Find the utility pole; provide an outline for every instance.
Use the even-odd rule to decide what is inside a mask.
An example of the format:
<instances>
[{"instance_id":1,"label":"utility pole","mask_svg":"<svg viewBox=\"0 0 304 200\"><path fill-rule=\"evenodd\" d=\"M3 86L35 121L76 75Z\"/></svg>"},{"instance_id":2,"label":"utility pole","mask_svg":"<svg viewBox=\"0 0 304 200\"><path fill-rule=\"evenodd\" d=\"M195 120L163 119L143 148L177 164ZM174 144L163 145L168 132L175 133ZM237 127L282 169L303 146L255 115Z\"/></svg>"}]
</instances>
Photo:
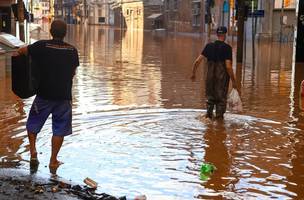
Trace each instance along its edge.
<instances>
[{"instance_id":1,"label":"utility pole","mask_svg":"<svg viewBox=\"0 0 304 200\"><path fill-rule=\"evenodd\" d=\"M52 7L51 3L52 5L52 0L49 0L49 12L48 19L50 23L51 19L51 17L52 13L51 15L52 11Z\"/></svg>"},{"instance_id":2,"label":"utility pole","mask_svg":"<svg viewBox=\"0 0 304 200\"><path fill-rule=\"evenodd\" d=\"M244 35L244 31L245 9L245 0L238 0L238 11L237 9L238 14L237 27L238 27L237 38L237 63L242 63L243 61L243 49Z\"/></svg>"},{"instance_id":3,"label":"utility pole","mask_svg":"<svg viewBox=\"0 0 304 200\"><path fill-rule=\"evenodd\" d=\"M83 0L83 7L84 19L84 23L86 26L87 22L87 1L85 0Z\"/></svg>"},{"instance_id":4,"label":"utility pole","mask_svg":"<svg viewBox=\"0 0 304 200\"><path fill-rule=\"evenodd\" d=\"M30 11L32 15L33 13L33 0L30 0ZM31 20L32 20L32 19L31 18Z\"/></svg>"},{"instance_id":5,"label":"utility pole","mask_svg":"<svg viewBox=\"0 0 304 200\"><path fill-rule=\"evenodd\" d=\"M304 63L304 59L303 55L304 49L304 1L301 0L300 2L299 0L298 16L296 39L296 63Z\"/></svg>"},{"instance_id":6,"label":"utility pole","mask_svg":"<svg viewBox=\"0 0 304 200\"><path fill-rule=\"evenodd\" d=\"M211 28L212 21L211 10L211 6L214 6L214 0L207 0L207 12L206 10L207 15L208 31L208 38L210 38L211 34L211 30L212 26Z\"/></svg>"},{"instance_id":7,"label":"utility pole","mask_svg":"<svg viewBox=\"0 0 304 200\"><path fill-rule=\"evenodd\" d=\"M18 15L19 30L19 34L20 40L25 41L24 26L24 5L23 0L19 0L17 1Z\"/></svg>"},{"instance_id":8,"label":"utility pole","mask_svg":"<svg viewBox=\"0 0 304 200\"><path fill-rule=\"evenodd\" d=\"M61 10L61 14L62 20L65 20L64 15L63 2L63 0L61 0L61 4L60 8Z\"/></svg>"},{"instance_id":9,"label":"utility pole","mask_svg":"<svg viewBox=\"0 0 304 200\"><path fill-rule=\"evenodd\" d=\"M283 23L284 9L284 2L285 4L284 0L282 0L281 10L280 19L280 42L282 42L283 27Z\"/></svg>"},{"instance_id":10,"label":"utility pole","mask_svg":"<svg viewBox=\"0 0 304 200\"><path fill-rule=\"evenodd\" d=\"M256 32L255 34L256 30L255 32L256 27L255 24L256 20L257 20L255 16L252 16L252 69L256 68L255 67L255 38ZM255 7L255 5L254 0L252 0L251 4L252 2L252 5L251 12L254 13Z\"/></svg>"},{"instance_id":11,"label":"utility pole","mask_svg":"<svg viewBox=\"0 0 304 200\"><path fill-rule=\"evenodd\" d=\"M206 9L204 8L206 8L205 4L205 0L201 0L201 11L200 9L201 15L201 33L205 33L205 28L206 20L205 15Z\"/></svg>"}]
</instances>

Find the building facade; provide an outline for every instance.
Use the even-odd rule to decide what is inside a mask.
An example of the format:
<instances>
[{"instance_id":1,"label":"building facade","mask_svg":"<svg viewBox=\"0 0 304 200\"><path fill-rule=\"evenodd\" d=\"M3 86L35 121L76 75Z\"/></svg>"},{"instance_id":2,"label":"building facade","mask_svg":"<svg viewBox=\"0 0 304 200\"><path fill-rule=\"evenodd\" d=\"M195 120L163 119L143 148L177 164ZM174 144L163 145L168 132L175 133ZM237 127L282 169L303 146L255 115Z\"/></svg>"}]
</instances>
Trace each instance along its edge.
<instances>
[{"instance_id":1,"label":"building facade","mask_svg":"<svg viewBox=\"0 0 304 200\"><path fill-rule=\"evenodd\" d=\"M34 18L37 20L41 20L48 21L52 16L51 9L52 5L50 1L48 0L35 0L37 1L33 1L33 10Z\"/></svg>"},{"instance_id":2,"label":"building facade","mask_svg":"<svg viewBox=\"0 0 304 200\"><path fill-rule=\"evenodd\" d=\"M111 8L110 10L110 5L108 0L93 0L95 1L90 1L88 5L89 20L89 24L96 25L114 25L114 12Z\"/></svg>"},{"instance_id":3,"label":"building facade","mask_svg":"<svg viewBox=\"0 0 304 200\"><path fill-rule=\"evenodd\" d=\"M71 24L76 24L78 19L79 17L80 19L81 13L79 12L80 8L81 10L84 8L80 7L81 2L84 2L81 0L54 0L54 4L52 5L54 9L53 14L54 12L53 17L55 18L64 20L66 23Z\"/></svg>"},{"instance_id":4,"label":"building facade","mask_svg":"<svg viewBox=\"0 0 304 200\"><path fill-rule=\"evenodd\" d=\"M13 26L12 20L13 16L11 9L11 4L15 3L15 1L13 0L1 0L0 3L0 32L2 32L11 33L13 28L12 26Z\"/></svg>"},{"instance_id":5,"label":"building facade","mask_svg":"<svg viewBox=\"0 0 304 200\"><path fill-rule=\"evenodd\" d=\"M221 26L231 26L232 20L232 15L234 7L235 1L233 0L164 0L164 11L165 25L168 31L179 32L189 32L194 33L205 32L207 29L207 24L210 23L212 29L216 29L216 27Z\"/></svg>"},{"instance_id":6,"label":"building facade","mask_svg":"<svg viewBox=\"0 0 304 200\"><path fill-rule=\"evenodd\" d=\"M292 42L294 37L294 30L297 22L296 15L296 0L284 0L284 2L281 0L270 0L266 1L262 0L258 0L258 10L264 10L264 17L258 18L258 26L257 33L256 37L262 39L267 39L271 38L276 41L282 40L286 42ZM247 25L249 30L251 26L251 20L248 20Z\"/></svg>"},{"instance_id":7,"label":"building facade","mask_svg":"<svg viewBox=\"0 0 304 200\"><path fill-rule=\"evenodd\" d=\"M150 30L162 28L164 27L163 22L163 4L162 0L125 0L121 1L111 1L111 7L114 11L115 19L115 23L114 21L115 26L120 26L121 28L134 29L143 29Z\"/></svg>"},{"instance_id":8,"label":"building facade","mask_svg":"<svg viewBox=\"0 0 304 200\"><path fill-rule=\"evenodd\" d=\"M165 0L164 3L164 10L165 26L168 31L179 32L200 32L204 29L203 25L204 17L204 1L198 0Z\"/></svg>"},{"instance_id":9,"label":"building facade","mask_svg":"<svg viewBox=\"0 0 304 200\"><path fill-rule=\"evenodd\" d=\"M55 0L54 8L55 18L59 18L64 20L70 24L81 24L85 23L93 25L114 25L114 12L110 9L110 5L109 0L85 0L87 1L79 0Z\"/></svg>"}]
</instances>

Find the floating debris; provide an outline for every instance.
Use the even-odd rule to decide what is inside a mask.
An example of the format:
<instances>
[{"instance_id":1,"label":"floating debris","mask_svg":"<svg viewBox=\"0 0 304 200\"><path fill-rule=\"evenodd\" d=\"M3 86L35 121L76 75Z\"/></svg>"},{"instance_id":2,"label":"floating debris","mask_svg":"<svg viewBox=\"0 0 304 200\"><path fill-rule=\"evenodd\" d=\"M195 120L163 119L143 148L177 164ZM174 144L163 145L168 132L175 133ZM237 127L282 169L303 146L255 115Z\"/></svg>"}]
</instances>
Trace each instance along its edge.
<instances>
[{"instance_id":1,"label":"floating debris","mask_svg":"<svg viewBox=\"0 0 304 200\"><path fill-rule=\"evenodd\" d=\"M209 178L213 173L216 169L216 168L213 164L207 163L203 163L200 170L200 179L203 181L205 181L209 179Z\"/></svg>"}]
</instances>

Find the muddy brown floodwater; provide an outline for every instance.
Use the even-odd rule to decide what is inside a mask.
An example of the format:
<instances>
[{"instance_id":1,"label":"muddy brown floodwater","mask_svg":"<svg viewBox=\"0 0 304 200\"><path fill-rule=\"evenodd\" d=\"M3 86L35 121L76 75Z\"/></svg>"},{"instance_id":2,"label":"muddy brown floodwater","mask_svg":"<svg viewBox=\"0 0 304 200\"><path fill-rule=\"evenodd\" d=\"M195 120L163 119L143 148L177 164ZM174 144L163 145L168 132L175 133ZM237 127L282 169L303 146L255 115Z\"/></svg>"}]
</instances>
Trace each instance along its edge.
<instances>
[{"instance_id":1,"label":"muddy brown floodwater","mask_svg":"<svg viewBox=\"0 0 304 200\"><path fill-rule=\"evenodd\" d=\"M191 65L205 43L205 38L176 35L169 35L138 31L120 31L113 28L70 26L66 40L78 48L80 56L80 65L74 80L73 95L73 135L67 137L60 153L60 159L66 163L57 170L59 176L80 183L88 176L100 184L99 190L118 196L144 194L150 199L178 200L207 199L300 199L304 198L304 175L303 113L298 109L299 94L297 85L300 78L292 67L292 44L257 42L256 66L252 67L250 46L248 46L245 65L237 70L239 80L242 80L242 97L245 111L241 114L226 113L224 124L206 122L200 118L205 113L204 80L203 82L204 66L199 69L199 76L196 82L190 82ZM25 127L26 117L33 99L21 100L11 92L10 58L2 56L0 60L0 165L4 168L14 168L29 170L29 150ZM50 152L51 122L49 119L37 139L40 164L37 174L49 178L48 164ZM217 169L207 182L200 180L199 170L203 162L213 163ZM34 38L47 38L48 34L42 30L31 32Z\"/></svg>"}]
</instances>

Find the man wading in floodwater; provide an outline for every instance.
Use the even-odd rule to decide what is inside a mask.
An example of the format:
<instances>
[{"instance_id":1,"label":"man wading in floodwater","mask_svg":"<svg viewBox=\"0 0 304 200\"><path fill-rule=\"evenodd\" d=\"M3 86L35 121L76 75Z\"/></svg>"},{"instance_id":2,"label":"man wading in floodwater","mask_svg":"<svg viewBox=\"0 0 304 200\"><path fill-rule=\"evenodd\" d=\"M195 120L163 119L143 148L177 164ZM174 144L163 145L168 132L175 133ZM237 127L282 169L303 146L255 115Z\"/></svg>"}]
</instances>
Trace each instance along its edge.
<instances>
[{"instance_id":1,"label":"man wading in floodwater","mask_svg":"<svg viewBox=\"0 0 304 200\"><path fill-rule=\"evenodd\" d=\"M42 40L26 47L23 47L18 50L18 55L25 55L29 54L36 64L39 75L39 82L37 90L37 94L30 111L26 126L30 145L31 164L35 163L38 164L36 145L36 138L43 126L49 115L52 114L52 129L53 133L52 140L52 151L49 165L50 169L57 169L61 163L57 158L65 136L72 134L72 110L71 101L72 97L71 93L72 85L72 80L76 69L79 64L78 54L76 48L62 41L66 34L67 24L60 20L55 20L51 25L50 32L53 38L52 40Z\"/></svg>"},{"instance_id":2,"label":"man wading in floodwater","mask_svg":"<svg viewBox=\"0 0 304 200\"><path fill-rule=\"evenodd\" d=\"M202 60L206 58L208 67L206 81L206 86L207 110L206 118L213 119L213 110L215 105L216 114L215 119L223 119L223 116L226 111L227 94L228 92L229 80L231 77L233 88L237 89L236 80L233 72L232 65L232 47L225 42L226 38L227 28L225 27L219 27L216 32L218 39L214 42L207 44L202 53L198 56L193 65L191 80L195 81L195 77L196 71Z\"/></svg>"}]
</instances>

